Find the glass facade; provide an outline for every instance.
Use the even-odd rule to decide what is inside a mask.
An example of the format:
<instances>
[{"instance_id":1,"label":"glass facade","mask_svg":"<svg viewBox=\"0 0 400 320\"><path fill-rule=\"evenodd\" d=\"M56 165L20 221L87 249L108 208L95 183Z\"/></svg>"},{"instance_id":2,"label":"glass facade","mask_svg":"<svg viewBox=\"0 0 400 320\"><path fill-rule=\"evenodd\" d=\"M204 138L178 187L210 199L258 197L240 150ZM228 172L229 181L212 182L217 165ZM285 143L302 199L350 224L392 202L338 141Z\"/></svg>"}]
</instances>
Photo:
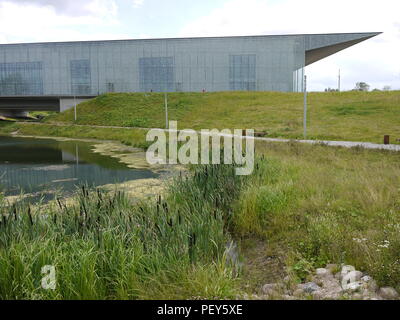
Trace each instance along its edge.
<instances>
[{"instance_id":1,"label":"glass facade","mask_svg":"<svg viewBox=\"0 0 400 320\"><path fill-rule=\"evenodd\" d=\"M85 59L83 60L74 60L70 61L71 86L71 91L73 95L87 95L91 94L91 75L90 60Z\"/></svg>"},{"instance_id":2,"label":"glass facade","mask_svg":"<svg viewBox=\"0 0 400 320\"><path fill-rule=\"evenodd\" d=\"M303 92L304 90L304 74L305 76L304 67L293 72L293 91L296 92Z\"/></svg>"},{"instance_id":3,"label":"glass facade","mask_svg":"<svg viewBox=\"0 0 400 320\"><path fill-rule=\"evenodd\" d=\"M36 95L43 95L42 62L17 62L15 63L0 63L0 96L12 96L19 95L23 96Z\"/></svg>"},{"instance_id":4,"label":"glass facade","mask_svg":"<svg viewBox=\"0 0 400 320\"><path fill-rule=\"evenodd\" d=\"M230 55L230 90L235 91L256 91L256 55Z\"/></svg>"},{"instance_id":5,"label":"glass facade","mask_svg":"<svg viewBox=\"0 0 400 320\"><path fill-rule=\"evenodd\" d=\"M93 96L108 92L203 92L247 90L292 92L302 91L303 85L302 69L307 65L354 44L373 37L377 33L349 34L262 36L156 39L44 43L18 44L0 44L0 96L14 95L21 96L37 95L76 96Z\"/></svg>"},{"instance_id":6,"label":"glass facade","mask_svg":"<svg viewBox=\"0 0 400 320\"><path fill-rule=\"evenodd\" d=\"M170 92L175 91L174 86L174 57L153 57L149 58L139 58L139 69L140 87L140 91L149 92L151 91L156 92Z\"/></svg>"}]
</instances>

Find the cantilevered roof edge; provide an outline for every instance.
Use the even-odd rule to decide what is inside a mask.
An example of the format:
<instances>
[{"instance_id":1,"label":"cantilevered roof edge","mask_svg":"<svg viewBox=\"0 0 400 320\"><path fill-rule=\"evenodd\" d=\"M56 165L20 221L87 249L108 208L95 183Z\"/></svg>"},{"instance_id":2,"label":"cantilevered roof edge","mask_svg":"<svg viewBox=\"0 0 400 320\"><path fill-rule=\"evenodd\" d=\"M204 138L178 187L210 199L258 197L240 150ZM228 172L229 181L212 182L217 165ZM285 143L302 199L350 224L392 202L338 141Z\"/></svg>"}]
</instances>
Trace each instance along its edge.
<instances>
[{"instance_id":1,"label":"cantilevered roof edge","mask_svg":"<svg viewBox=\"0 0 400 320\"><path fill-rule=\"evenodd\" d=\"M358 32L356 33L341 33L309 34L303 34L265 35L252 35L230 36L222 36L200 37L182 37L160 38L126 39L104 40L90 40L68 41L59 41L37 42L15 43L1 43L0 46L26 45L32 45L55 44L63 44L86 43L91 43L114 42L151 41L184 40L196 40L219 39L230 39L253 38L260 38L295 37L318 36L327 36L334 35L338 36L343 35L362 35L373 34L378 35L383 32Z\"/></svg>"}]
</instances>

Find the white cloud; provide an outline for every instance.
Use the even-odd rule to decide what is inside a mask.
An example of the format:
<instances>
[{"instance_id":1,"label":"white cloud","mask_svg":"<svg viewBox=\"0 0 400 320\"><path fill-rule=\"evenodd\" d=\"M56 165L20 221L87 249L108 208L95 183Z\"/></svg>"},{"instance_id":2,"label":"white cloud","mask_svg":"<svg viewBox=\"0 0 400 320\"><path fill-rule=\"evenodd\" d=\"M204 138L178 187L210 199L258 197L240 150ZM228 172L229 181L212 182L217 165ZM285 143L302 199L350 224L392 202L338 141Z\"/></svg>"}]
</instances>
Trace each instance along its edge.
<instances>
[{"instance_id":1,"label":"white cloud","mask_svg":"<svg viewBox=\"0 0 400 320\"><path fill-rule=\"evenodd\" d=\"M138 8L140 7L144 4L144 0L132 0L132 3L134 8Z\"/></svg>"},{"instance_id":2,"label":"white cloud","mask_svg":"<svg viewBox=\"0 0 400 320\"><path fill-rule=\"evenodd\" d=\"M316 0L227 0L223 6L215 9L208 15L189 22L176 36L202 36L307 33L384 31L384 34L352 47L314 64L307 68L311 90L322 90L327 87L336 87L338 68L342 70L344 89L352 89L357 81L366 81L374 88L382 88L385 84L400 89L400 14L400 0L336 0L331 2ZM132 38L131 29L127 23L127 32L121 31L118 13L118 0L0 0L0 43L48 41L97 40ZM144 26L138 38L149 38L154 26ZM133 7L139 7L145 4L144 0L129 0Z\"/></svg>"},{"instance_id":3,"label":"white cloud","mask_svg":"<svg viewBox=\"0 0 400 320\"><path fill-rule=\"evenodd\" d=\"M357 81L367 81L374 87L382 88L385 84L400 89L400 63L399 59L400 47L400 0L382 0L378 2L374 0L336 0L331 2L316 0L285 0L281 1L255 0L229 0L221 7L214 10L208 15L191 22L181 30L181 36L214 36L237 35L308 33L363 32L383 31L384 34L360 44L319 62L307 68L312 90L322 90L327 87L333 87L337 85L338 68L342 68L344 89L351 89Z\"/></svg>"},{"instance_id":4,"label":"white cloud","mask_svg":"<svg viewBox=\"0 0 400 320\"><path fill-rule=\"evenodd\" d=\"M71 5L66 10L67 2L62 5L55 5L59 2L54 2L51 6L49 1L45 0L31 1L18 1L0 0L0 43L43 41L90 40L125 37L125 35L117 35L110 33L96 32L90 31L90 28L102 26L103 27L112 26L118 23L117 18L117 6L114 0L101 0L73 1L75 5L80 4L81 8L76 10Z\"/></svg>"},{"instance_id":5,"label":"white cloud","mask_svg":"<svg viewBox=\"0 0 400 320\"><path fill-rule=\"evenodd\" d=\"M1 3L15 4L22 7L28 6L43 7L48 7L54 10L58 15L78 17L89 16L97 16L114 15L116 14L117 6L114 0L83 0L79 1L73 0L0 0L0 4Z\"/></svg>"},{"instance_id":6,"label":"white cloud","mask_svg":"<svg viewBox=\"0 0 400 320\"><path fill-rule=\"evenodd\" d=\"M62 15L75 16L86 16L97 15L108 11L115 14L116 6L114 0L79 0L81 1L73 0L0 0L0 2L14 3L15 4L24 6L28 5L42 7L50 7L55 10L58 14Z\"/></svg>"}]
</instances>

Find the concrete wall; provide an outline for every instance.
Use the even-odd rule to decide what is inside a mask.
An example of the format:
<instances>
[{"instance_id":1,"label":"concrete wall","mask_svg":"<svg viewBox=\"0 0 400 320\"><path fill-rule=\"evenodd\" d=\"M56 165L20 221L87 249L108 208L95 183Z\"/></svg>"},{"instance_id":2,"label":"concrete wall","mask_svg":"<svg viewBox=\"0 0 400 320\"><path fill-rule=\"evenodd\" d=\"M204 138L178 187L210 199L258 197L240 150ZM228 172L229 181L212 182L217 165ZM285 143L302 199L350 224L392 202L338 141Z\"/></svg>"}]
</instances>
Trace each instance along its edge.
<instances>
[{"instance_id":1,"label":"concrete wall","mask_svg":"<svg viewBox=\"0 0 400 320\"><path fill-rule=\"evenodd\" d=\"M76 102L77 105L90 99L78 98L76 100L73 98L61 98L60 101L60 112L63 112L69 109L74 108Z\"/></svg>"}]
</instances>

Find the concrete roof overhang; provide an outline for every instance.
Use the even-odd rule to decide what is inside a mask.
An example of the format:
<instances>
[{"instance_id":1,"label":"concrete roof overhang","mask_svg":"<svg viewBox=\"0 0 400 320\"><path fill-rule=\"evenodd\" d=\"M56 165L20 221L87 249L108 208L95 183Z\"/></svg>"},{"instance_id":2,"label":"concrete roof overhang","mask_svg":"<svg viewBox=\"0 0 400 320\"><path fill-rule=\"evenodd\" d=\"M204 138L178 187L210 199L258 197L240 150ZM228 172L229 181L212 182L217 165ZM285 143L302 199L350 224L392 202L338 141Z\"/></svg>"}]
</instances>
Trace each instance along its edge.
<instances>
[{"instance_id":1,"label":"concrete roof overhang","mask_svg":"<svg viewBox=\"0 0 400 320\"><path fill-rule=\"evenodd\" d=\"M311 64L336 53L352 46L381 34L381 32L376 32L372 33L365 33L343 34L321 35L312 35L306 36L305 40L306 44L305 59L305 65L307 66Z\"/></svg>"}]
</instances>

